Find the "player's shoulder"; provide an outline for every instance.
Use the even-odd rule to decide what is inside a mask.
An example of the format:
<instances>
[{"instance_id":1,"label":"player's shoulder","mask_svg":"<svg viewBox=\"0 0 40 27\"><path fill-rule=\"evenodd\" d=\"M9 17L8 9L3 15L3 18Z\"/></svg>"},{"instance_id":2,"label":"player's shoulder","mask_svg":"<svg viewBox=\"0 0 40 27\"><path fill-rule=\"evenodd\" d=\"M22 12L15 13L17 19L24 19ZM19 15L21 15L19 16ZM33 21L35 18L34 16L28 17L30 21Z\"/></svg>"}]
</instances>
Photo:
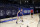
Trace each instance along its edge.
<instances>
[{"instance_id":1,"label":"player's shoulder","mask_svg":"<svg viewBox=\"0 0 40 27\"><path fill-rule=\"evenodd\" d=\"M20 11L21 10L17 11L20 12Z\"/></svg>"}]
</instances>

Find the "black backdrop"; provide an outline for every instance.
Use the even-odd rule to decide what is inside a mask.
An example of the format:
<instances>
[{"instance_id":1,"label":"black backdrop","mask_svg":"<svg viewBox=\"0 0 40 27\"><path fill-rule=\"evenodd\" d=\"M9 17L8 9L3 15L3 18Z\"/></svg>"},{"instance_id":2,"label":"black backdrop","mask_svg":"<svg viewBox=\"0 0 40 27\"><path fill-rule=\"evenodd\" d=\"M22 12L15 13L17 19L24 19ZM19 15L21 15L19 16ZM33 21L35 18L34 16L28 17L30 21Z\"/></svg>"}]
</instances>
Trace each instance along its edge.
<instances>
[{"instance_id":1,"label":"black backdrop","mask_svg":"<svg viewBox=\"0 0 40 27\"><path fill-rule=\"evenodd\" d=\"M7 8L3 7L5 8L0 8L0 19L4 18L13 17L17 15L17 13L18 9L16 8Z\"/></svg>"}]
</instances>

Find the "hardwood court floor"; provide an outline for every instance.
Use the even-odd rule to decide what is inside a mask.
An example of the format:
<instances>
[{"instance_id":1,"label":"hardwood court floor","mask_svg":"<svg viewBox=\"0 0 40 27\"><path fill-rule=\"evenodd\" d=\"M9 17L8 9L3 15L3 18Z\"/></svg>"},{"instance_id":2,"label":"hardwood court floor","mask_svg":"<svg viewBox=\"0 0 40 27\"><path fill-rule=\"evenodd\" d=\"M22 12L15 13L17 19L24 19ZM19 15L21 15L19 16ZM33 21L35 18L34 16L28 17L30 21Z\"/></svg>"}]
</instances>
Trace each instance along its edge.
<instances>
[{"instance_id":1,"label":"hardwood court floor","mask_svg":"<svg viewBox=\"0 0 40 27\"><path fill-rule=\"evenodd\" d=\"M32 15L27 15L23 16L23 18L24 22L16 24L16 20L11 21L2 23L0 23L0 27L21 27L19 26L24 27L28 27L26 26L33 27L37 27L39 20L39 15L38 14L34 14L32 19L31 16ZM7 18L5 19L1 19L3 22L3 20L7 20L12 19L12 18ZM13 17L13 18L17 18L18 17ZM19 20L20 20L20 19L19 18Z\"/></svg>"}]
</instances>

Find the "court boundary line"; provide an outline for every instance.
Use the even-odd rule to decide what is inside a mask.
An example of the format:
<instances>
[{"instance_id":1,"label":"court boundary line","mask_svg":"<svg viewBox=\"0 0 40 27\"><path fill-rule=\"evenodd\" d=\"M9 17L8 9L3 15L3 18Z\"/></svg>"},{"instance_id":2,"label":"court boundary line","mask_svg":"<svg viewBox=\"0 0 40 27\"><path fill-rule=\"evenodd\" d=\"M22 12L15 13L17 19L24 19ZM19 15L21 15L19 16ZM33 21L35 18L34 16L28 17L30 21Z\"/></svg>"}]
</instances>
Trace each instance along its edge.
<instances>
[{"instance_id":1,"label":"court boundary line","mask_svg":"<svg viewBox=\"0 0 40 27\"><path fill-rule=\"evenodd\" d=\"M1 21L0 22L0 23L9 22L10 21L17 20L17 18L13 19L12 19Z\"/></svg>"}]
</instances>

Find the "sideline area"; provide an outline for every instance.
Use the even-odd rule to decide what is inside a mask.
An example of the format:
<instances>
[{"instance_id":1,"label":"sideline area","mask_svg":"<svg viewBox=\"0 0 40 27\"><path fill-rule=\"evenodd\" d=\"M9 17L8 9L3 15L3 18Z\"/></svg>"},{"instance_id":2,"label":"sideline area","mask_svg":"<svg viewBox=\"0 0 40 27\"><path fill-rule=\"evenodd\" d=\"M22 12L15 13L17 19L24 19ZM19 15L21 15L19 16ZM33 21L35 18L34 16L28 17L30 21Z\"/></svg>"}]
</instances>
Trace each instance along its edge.
<instances>
[{"instance_id":1,"label":"sideline area","mask_svg":"<svg viewBox=\"0 0 40 27\"><path fill-rule=\"evenodd\" d=\"M31 15L25 15L25 16L23 16L23 20L25 21L22 24L16 24L16 19L15 18L17 18L17 17L13 17L13 18L1 19L1 21L10 20L10 19L13 19L10 21L9 22L5 22L5 23L0 23L1 24L1 27L20 27L21 26L21 27L26 27L29 26L29 27L37 27L39 21L39 15L38 14L35 14L33 15L33 18L31 18ZM24 24L24 25L21 25ZM14 20L15 19L15 20Z\"/></svg>"}]
</instances>

